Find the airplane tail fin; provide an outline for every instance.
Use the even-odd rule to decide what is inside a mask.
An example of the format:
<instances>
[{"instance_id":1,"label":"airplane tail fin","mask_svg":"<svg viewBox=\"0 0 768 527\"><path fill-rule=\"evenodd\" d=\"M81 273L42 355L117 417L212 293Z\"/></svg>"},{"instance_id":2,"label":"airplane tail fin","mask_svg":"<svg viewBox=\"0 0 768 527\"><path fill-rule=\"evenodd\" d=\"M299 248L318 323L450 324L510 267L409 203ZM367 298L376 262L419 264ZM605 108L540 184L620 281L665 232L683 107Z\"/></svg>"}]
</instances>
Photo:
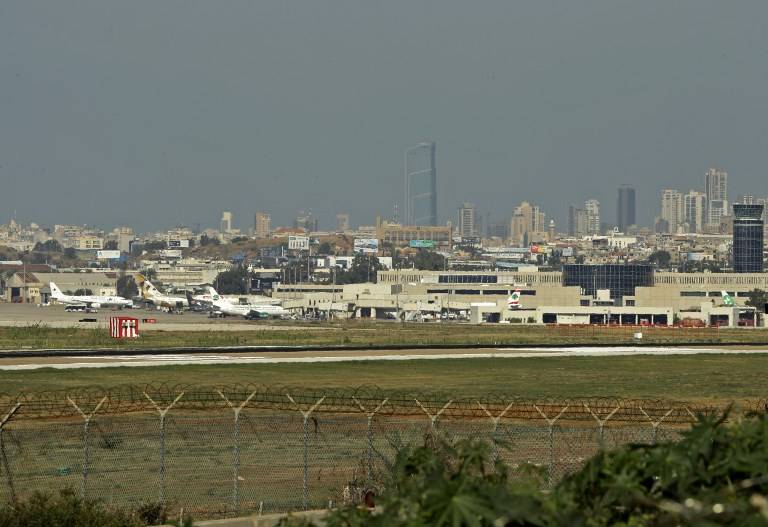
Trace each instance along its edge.
<instances>
[{"instance_id":1,"label":"airplane tail fin","mask_svg":"<svg viewBox=\"0 0 768 527\"><path fill-rule=\"evenodd\" d=\"M221 299L221 297L218 293L212 286L208 286L208 291L211 296L212 300L217 301Z\"/></svg>"},{"instance_id":2,"label":"airplane tail fin","mask_svg":"<svg viewBox=\"0 0 768 527\"><path fill-rule=\"evenodd\" d=\"M520 307L520 291L518 290L514 290L508 299L507 302L509 308L513 308L515 309Z\"/></svg>"},{"instance_id":3,"label":"airplane tail fin","mask_svg":"<svg viewBox=\"0 0 768 527\"><path fill-rule=\"evenodd\" d=\"M142 297L146 298L150 298L159 294L159 292L155 286L141 274L137 274L135 279L138 285L141 292Z\"/></svg>"},{"instance_id":4,"label":"airplane tail fin","mask_svg":"<svg viewBox=\"0 0 768 527\"><path fill-rule=\"evenodd\" d=\"M721 291L721 295L725 306L732 306L735 304L734 303L733 299L729 293L725 291Z\"/></svg>"},{"instance_id":5,"label":"airplane tail fin","mask_svg":"<svg viewBox=\"0 0 768 527\"><path fill-rule=\"evenodd\" d=\"M51 292L51 296L55 299L59 299L63 297L63 293L62 292L55 283L51 282L50 281L49 285Z\"/></svg>"}]
</instances>

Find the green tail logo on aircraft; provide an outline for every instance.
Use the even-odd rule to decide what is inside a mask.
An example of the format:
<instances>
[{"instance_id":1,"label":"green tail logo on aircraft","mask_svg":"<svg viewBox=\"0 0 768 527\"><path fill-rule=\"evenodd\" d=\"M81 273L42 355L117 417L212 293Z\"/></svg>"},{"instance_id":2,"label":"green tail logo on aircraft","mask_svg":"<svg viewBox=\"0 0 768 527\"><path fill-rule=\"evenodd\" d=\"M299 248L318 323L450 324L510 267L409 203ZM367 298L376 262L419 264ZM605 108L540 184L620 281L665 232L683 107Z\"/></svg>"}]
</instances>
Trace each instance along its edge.
<instances>
[{"instance_id":1,"label":"green tail logo on aircraft","mask_svg":"<svg viewBox=\"0 0 768 527\"><path fill-rule=\"evenodd\" d=\"M726 292L727 291L721 291L723 302L725 306L732 306L734 305L734 301L731 295Z\"/></svg>"}]
</instances>

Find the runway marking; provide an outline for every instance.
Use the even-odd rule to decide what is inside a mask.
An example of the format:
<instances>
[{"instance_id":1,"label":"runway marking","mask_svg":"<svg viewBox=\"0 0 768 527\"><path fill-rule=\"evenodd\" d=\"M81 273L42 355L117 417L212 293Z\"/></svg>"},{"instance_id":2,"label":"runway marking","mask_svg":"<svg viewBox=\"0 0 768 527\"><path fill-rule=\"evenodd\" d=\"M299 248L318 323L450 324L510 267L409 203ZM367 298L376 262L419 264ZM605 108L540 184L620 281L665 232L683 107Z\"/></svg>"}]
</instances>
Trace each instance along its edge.
<instances>
[{"instance_id":1,"label":"runway marking","mask_svg":"<svg viewBox=\"0 0 768 527\"><path fill-rule=\"evenodd\" d=\"M423 353L401 354L354 354L350 352L342 355L298 357L290 354L275 357L232 355L205 355L185 354L163 355L127 355L95 357L90 361L37 363L21 364L0 364L0 370L30 370L46 368L62 369L163 366L169 365L242 364L307 363L425 360L481 358L508 358L589 357L602 357L652 355L705 355L728 354L767 354L768 350L733 350L701 348L632 347L631 346L604 348L589 347L577 348L538 348L530 349L500 348L490 352L474 353L441 353L429 354Z\"/></svg>"}]
</instances>

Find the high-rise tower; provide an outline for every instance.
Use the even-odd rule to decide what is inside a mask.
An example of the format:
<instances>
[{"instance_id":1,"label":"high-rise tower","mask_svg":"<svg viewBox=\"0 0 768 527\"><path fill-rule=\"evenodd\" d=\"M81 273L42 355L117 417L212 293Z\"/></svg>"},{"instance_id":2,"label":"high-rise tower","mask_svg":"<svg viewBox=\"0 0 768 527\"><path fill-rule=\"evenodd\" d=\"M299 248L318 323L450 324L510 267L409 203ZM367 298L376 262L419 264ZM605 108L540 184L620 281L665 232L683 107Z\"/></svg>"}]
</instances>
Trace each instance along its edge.
<instances>
[{"instance_id":1,"label":"high-rise tower","mask_svg":"<svg viewBox=\"0 0 768 527\"><path fill-rule=\"evenodd\" d=\"M727 187L728 173L711 167L705 174L706 214L706 223L708 228L719 228L723 216L727 215L728 209L728 202Z\"/></svg>"},{"instance_id":2,"label":"high-rise tower","mask_svg":"<svg viewBox=\"0 0 768 527\"><path fill-rule=\"evenodd\" d=\"M623 185L618 189L617 210L617 225L620 231L627 232L629 226L636 224L636 207L635 188L629 185Z\"/></svg>"},{"instance_id":3,"label":"high-rise tower","mask_svg":"<svg viewBox=\"0 0 768 527\"><path fill-rule=\"evenodd\" d=\"M462 238L473 237L478 234L477 223L477 214L475 204L465 202L458 210L458 233Z\"/></svg>"},{"instance_id":4,"label":"high-rise tower","mask_svg":"<svg viewBox=\"0 0 768 527\"><path fill-rule=\"evenodd\" d=\"M405 181L405 225L420 225L437 226L438 222L437 215L437 187L436 164L436 142L424 142L409 148L405 151L404 169Z\"/></svg>"}]
</instances>

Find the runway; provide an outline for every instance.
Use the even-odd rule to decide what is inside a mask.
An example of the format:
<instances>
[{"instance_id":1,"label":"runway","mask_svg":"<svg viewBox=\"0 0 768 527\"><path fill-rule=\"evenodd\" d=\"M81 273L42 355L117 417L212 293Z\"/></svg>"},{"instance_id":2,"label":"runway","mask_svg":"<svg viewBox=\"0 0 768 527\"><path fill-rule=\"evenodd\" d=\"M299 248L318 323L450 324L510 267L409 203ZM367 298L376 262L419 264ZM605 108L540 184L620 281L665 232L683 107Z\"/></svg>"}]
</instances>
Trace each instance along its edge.
<instances>
[{"instance_id":1,"label":"runway","mask_svg":"<svg viewBox=\"0 0 768 527\"><path fill-rule=\"evenodd\" d=\"M726 354L767 354L767 349L646 347L623 346L619 347L533 348L495 348L447 350L441 349L393 350L297 351L258 351L237 353L225 352L165 354L161 355L139 354L83 357L77 356L35 357L32 351L29 357L4 358L0 352L0 370L11 371L40 369L44 368L63 369L127 367L144 367L182 365L306 363L321 363L367 361L391 361L465 359L503 359L573 357L611 357L641 355L703 355Z\"/></svg>"}]
</instances>

